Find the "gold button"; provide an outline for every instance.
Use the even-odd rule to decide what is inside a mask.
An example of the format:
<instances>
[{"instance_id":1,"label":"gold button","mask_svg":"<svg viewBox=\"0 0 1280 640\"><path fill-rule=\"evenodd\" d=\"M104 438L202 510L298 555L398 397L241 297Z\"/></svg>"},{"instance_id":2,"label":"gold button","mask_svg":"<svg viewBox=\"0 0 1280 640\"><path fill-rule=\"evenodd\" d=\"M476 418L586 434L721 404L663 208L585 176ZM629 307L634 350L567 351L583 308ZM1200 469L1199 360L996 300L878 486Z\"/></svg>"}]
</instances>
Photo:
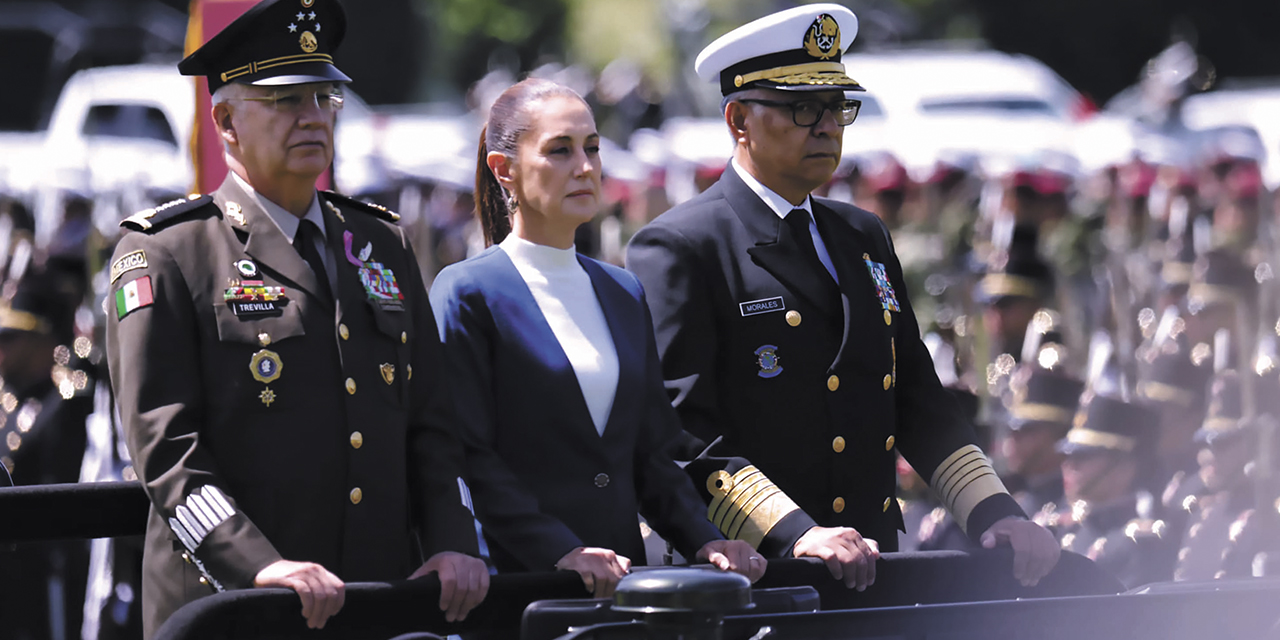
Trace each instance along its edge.
<instances>
[{"instance_id":1,"label":"gold button","mask_svg":"<svg viewBox=\"0 0 1280 640\"><path fill-rule=\"evenodd\" d=\"M258 334L258 339L261 346L265 347L269 345L272 341L270 336L267 332L263 332Z\"/></svg>"},{"instance_id":2,"label":"gold button","mask_svg":"<svg viewBox=\"0 0 1280 640\"><path fill-rule=\"evenodd\" d=\"M340 323L338 330L340 337L344 340L348 340L350 333L348 327L344 323Z\"/></svg>"},{"instance_id":3,"label":"gold button","mask_svg":"<svg viewBox=\"0 0 1280 640\"><path fill-rule=\"evenodd\" d=\"M352 489L349 495L352 504L359 504L362 500L363 496L362 491L359 487L355 487L357 488Z\"/></svg>"},{"instance_id":4,"label":"gold button","mask_svg":"<svg viewBox=\"0 0 1280 640\"><path fill-rule=\"evenodd\" d=\"M892 325L892 318L891 314L889 310L884 310L884 320L886 325Z\"/></svg>"},{"instance_id":5,"label":"gold button","mask_svg":"<svg viewBox=\"0 0 1280 640\"><path fill-rule=\"evenodd\" d=\"M188 564L192 564L191 556L187 553L185 552L181 554L182 559Z\"/></svg>"},{"instance_id":6,"label":"gold button","mask_svg":"<svg viewBox=\"0 0 1280 640\"><path fill-rule=\"evenodd\" d=\"M198 580L201 585L208 586L208 580L206 577L202 576Z\"/></svg>"},{"instance_id":7,"label":"gold button","mask_svg":"<svg viewBox=\"0 0 1280 640\"><path fill-rule=\"evenodd\" d=\"M350 436L350 442L351 446L355 449L359 449L363 444L363 438L362 433L358 431L354 431Z\"/></svg>"},{"instance_id":8,"label":"gold button","mask_svg":"<svg viewBox=\"0 0 1280 640\"><path fill-rule=\"evenodd\" d=\"M401 338L402 343L407 343L407 332L402 331Z\"/></svg>"},{"instance_id":9,"label":"gold button","mask_svg":"<svg viewBox=\"0 0 1280 640\"><path fill-rule=\"evenodd\" d=\"M797 311L793 310L787 312L785 316L786 321L790 326L795 327L800 325L802 321L801 314Z\"/></svg>"},{"instance_id":10,"label":"gold button","mask_svg":"<svg viewBox=\"0 0 1280 640\"><path fill-rule=\"evenodd\" d=\"M346 381L345 386L348 393L353 395L356 391L356 384L353 378L348 378Z\"/></svg>"},{"instance_id":11,"label":"gold button","mask_svg":"<svg viewBox=\"0 0 1280 640\"><path fill-rule=\"evenodd\" d=\"M845 448L846 443L844 438L838 435L833 441L832 446L833 450L837 453L841 453Z\"/></svg>"},{"instance_id":12,"label":"gold button","mask_svg":"<svg viewBox=\"0 0 1280 640\"><path fill-rule=\"evenodd\" d=\"M892 497L887 497L883 504L882 511L887 512L889 508L892 501Z\"/></svg>"},{"instance_id":13,"label":"gold button","mask_svg":"<svg viewBox=\"0 0 1280 640\"><path fill-rule=\"evenodd\" d=\"M840 381L837 375L831 375L827 381L827 386L830 391L835 392L839 387Z\"/></svg>"},{"instance_id":14,"label":"gold button","mask_svg":"<svg viewBox=\"0 0 1280 640\"><path fill-rule=\"evenodd\" d=\"M412 377L412 365L407 363L406 368L406 379L411 381Z\"/></svg>"},{"instance_id":15,"label":"gold button","mask_svg":"<svg viewBox=\"0 0 1280 640\"><path fill-rule=\"evenodd\" d=\"M885 375L883 381L883 387L885 391L889 390L892 384L892 375Z\"/></svg>"},{"instance_id":16,"label":"gold button","mask_svg":"<svg viewBox=\"0 0 1280 640\"><path fill-rule=\"evenodd\" d=\"M885 445L886 451L889 451L893 449L895 442L895 437L892 435L887 438Z\"/></svg>"},{"instance_id":17,"label":"gold button","mask_svg":"<svg viewBox=\"0 0 1280 640\"><path fill-rule=\"evenodd\" d=\"M845 506L845 501L842 497L838 497L833 500L832 508L835 513L840 513L844 510Z\"/></svg>"}]
</instances>

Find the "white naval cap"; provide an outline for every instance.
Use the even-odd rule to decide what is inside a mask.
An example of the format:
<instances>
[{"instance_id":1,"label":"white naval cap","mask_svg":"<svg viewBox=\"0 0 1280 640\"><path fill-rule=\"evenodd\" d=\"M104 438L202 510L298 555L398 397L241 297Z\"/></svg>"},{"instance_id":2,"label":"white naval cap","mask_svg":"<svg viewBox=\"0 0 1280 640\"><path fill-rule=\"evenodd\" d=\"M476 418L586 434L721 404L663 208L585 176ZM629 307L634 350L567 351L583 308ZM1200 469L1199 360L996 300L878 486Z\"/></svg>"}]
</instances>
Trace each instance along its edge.
<instances>
[{"instance_id":1,"label":"white naval cap","mask_svg":"<svg viewBox=\"0 0 1280 640\"><path fill-rule=\"evenodd\" d=\"M795 91L864 90L859 84L847 75L840 58L857 35L858 20L851 10L838 4L820 2L775 13L744 25L720 37L705 48L696 59L695 72L706 82L719 82L723 96L754 87L763 87Z\"/></svg>"}]
</instances>

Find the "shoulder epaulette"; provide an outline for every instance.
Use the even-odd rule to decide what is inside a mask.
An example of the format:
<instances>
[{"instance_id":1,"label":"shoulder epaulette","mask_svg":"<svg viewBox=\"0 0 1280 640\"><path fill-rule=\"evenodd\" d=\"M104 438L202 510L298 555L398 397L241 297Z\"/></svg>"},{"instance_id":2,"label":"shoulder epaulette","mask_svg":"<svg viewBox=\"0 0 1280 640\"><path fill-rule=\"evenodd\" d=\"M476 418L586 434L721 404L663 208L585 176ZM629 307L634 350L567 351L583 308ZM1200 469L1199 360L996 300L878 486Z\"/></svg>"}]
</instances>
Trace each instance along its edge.
<instances>
[{"instance_id":1,"label":"shoulder epaulette","mask_svg":"<svg viewBox=\"0 0 1280 640\"><path fill-rule=\"evenodd\" d=\"M182 215L198 209L204 205L214 202L211 195L191 194L190 196L159 205L154 208L140 211L126 218L120 223L121 227L134 231L151 232L178 218Z\"/></svg>"},{"instance_id":2,"label":"shoulder epaulette","mask_svg":"<svg viewBox=\"0 0 1280 640\"><path fill-rule=\"evenodd\" d=\"M331 202L347 206L356 210L371 214L382 219L396 224L400 219L400 215L392 211L381 205L361 201L330 191L322 191L321 193Z\"/></svg>"}]
</instances>

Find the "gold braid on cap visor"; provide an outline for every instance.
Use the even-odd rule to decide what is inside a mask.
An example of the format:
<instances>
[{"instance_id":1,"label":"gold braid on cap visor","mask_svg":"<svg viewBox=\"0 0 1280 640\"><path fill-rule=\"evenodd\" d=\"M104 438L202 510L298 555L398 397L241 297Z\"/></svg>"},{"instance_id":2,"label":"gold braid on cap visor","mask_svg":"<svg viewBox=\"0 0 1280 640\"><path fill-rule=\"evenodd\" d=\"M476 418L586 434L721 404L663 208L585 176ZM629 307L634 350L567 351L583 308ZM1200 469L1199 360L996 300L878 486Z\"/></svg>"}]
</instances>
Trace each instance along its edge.
<instances>
[{"instance_id":1,"label":"gold braid on cap visor","mask_svg":"<svg viewBox=\"0 0 1280 640\"><path fill-rule=\"evenodd\" d=\"M294 64L317 62L333 64L332 56L326 54L301 54L297 55L286 56L255 62L221 73L222 82L229 82L237 78L254 74L265 69Z\"/></svg>"},{"instance_id":2,"label":"gold braid on cap visor","mask_svg":"<svg viewBox=\"0 0 1280 640\"><path fill-rule=\"evenodd\" d=\"M791 65L762 70L735 76L734 81L735 87L741 87L750 83L762 80L767 80L783 84L859 84L854 80L847 76L843 64L838 62L815 62L795 65Z\"/></svg>"}]
</instances>

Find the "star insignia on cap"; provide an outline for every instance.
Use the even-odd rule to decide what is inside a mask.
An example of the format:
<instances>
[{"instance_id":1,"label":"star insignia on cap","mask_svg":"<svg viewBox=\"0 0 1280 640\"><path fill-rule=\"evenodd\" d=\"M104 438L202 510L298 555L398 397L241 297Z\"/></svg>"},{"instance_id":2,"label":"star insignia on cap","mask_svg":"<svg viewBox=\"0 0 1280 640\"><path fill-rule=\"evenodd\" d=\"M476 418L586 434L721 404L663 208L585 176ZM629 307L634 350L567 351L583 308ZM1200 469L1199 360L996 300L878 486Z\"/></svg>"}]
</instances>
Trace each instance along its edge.
<instances>
[{"instance_id":1,"label":"star insignia on cap","mask_svg":"<svg viewBox=\"0 0 1280 640\"><path fill-rule=\"evenodd\" d=\"M296 15L296 20L301 21L304 19L305 15L304 13L300 12Z\"/></svg>"},{"instance_id":2,"label":"star insignia on cap","mask_svg":"<svg viewBox=\"0 0 1280 640\"><path fill-rule=\"evenodd\" d=\"M314 29L317 33L321 31L321 25L317 22Z\"/></svg>"},{"instance_id":3,"label":"star insignia on cap","mask_svg":"<svg viewBox=\"0 0 1280 640\"><path fill-rule=\"evenodd\" d=\"M316 13L313 11L308 14L308 19L312 21L316 21Z\"/></svg>"},{"instance_id":4,"label":"star insignia on cap","mask_svg":"<svg viewBox=\"0 0 1280 640\"><path fill-rule=\"evenodd\" d=\"M290 33L296 33L297 29L297 25L294 23L290 23L288 27Z\"/></svg>"}]
</instances>

